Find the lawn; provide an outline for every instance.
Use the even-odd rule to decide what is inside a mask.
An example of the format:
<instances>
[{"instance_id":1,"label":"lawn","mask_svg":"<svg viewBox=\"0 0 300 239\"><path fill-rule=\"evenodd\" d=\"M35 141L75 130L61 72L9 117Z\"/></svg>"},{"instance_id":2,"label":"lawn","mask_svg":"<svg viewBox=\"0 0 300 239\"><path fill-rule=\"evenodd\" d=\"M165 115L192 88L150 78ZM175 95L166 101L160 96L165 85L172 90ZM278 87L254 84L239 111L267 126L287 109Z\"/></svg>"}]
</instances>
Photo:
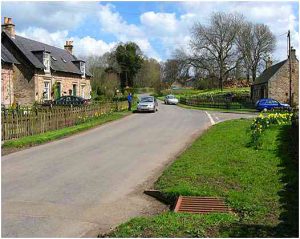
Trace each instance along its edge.
<instances>
[{"instance_id":1,"label":"lawn","mask_svg":"<svg viewBox=\"0 0 300 239\"><path fill-rule=\"evenodd\" d=\"M183 97L207 95L217 95L229 93L229 92L237 94L250 94L250 87L242 87L238 88L224 88L222 92L220 89L207 89L203 90L189 89L178 89L174 90L170 89L163 90L162 93L164 96L170 94L172 94L178 97Z\"/></svg>"},{"instance_id":2,"label":"lawn","mask_svg":"<svg viewBox=\"0 0 300 239\"><path fill-rule=\"evenodd\" d=\"M235 213L231 215L225 214L196 215L186 214L178 214L170 212L151 217L136 218L118 227L110 236L119 237L195 237L199 236L212 237L298 237L298 144L297 133L289 126L273 126L264 132L262 149L256 150L249 145L250 139L249 129L251 120L235 120L225 122L215 125L194 142L163 174L155 184L155 188L160 190L170 197L175 197L179 195L218 196L224 197L229 205L234 209Z\"/></svg>"},{"instance_id":3,"label":"lawn","mask_svg":"<svg viewBox=\"0 0 300 239\"><path fill-rule=\"evenodd\" d=\"M122 111L120 112L116 112L110 113L77 125L63 128L58 130L46 132L46 133L29 136L14 140L5 141L2 147L2 151L14 151L13 148L15 149L24 147L28 147L48 142L57 139L61 138L80 132L100 125L105 123L119 119L126 116L132 112Z\"/></svg>"},{"instance_id":4,"label":"lawn","mask_svg":"<svg viewBox=\"0 0 300 239\"><path fill-rule=\"evenodd\" d=\"M172 90L170 89L162 91L162 95L154 95L160 100L164 100L165 95L172 94L179 98L202 97L203 99L199 101L200 105L196 106L190 106L184 103L183 104L184 100L180 100L181 103L177 105L186 108L190 108L202 110L209 110L229 112L256 112L252 105L246 102L242 103L234 102L228 105L229 109L226 109L225 105L220 107L219 104L225 104L225 99L223 103L217 103L219 99L225 97L226 94L231 93L233 94L241 100L250 95L250 87L243 87L239 88L226 88L222 91L218 89L194 90L196 89L184 89ZM212 102L211 99L215 99Z\"/></svg>"},{"instance_id":5,"label":"lawn","mask_svg":"<svg viewBox=\"0 0 300 239\"><path fill-rule=\"evenodd\" d=\"M188 109L203 110L208 111L206 110L211 111L225 112L230 113L257 113L257 110L255 109L249 108L233 109L215 108L211 108L195 106L191 106L179 103L178 106Z\"/></svg>"}]
</instances>

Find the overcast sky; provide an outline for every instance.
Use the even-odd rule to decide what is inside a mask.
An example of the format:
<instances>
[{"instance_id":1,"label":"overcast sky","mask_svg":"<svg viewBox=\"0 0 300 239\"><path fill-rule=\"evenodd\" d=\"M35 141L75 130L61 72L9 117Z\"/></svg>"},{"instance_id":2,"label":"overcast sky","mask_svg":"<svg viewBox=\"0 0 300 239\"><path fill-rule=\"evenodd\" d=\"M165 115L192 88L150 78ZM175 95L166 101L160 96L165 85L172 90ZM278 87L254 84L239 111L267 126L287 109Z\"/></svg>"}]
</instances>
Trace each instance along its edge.
<instances>
[{"instance_id":1,"label":"overcast sky","mask_svg":"<svg viewBox=\"0 0 300 239\"><path fill-rule=\"evenodd\" d=\"M207 24L211 13L215 11L234 12L242 13L247 19L253 22L267 24L276 36L277 40L277 48L272 58L279 60L286 59L287 49L286 33L290 28L292 36L292 44L296 49L299 57L299 30L298 1L290 2L286 1L280 2L200 2L100 2L2 2L2 16L11 17L16 26L16 34L62 48L66 40L74 40L74 53L82 56L91 55L101 55L110 50L117 42L135 41L146 55L161 60L170 58L175 48L184 47L189 43L189 30L195 21Z\"/></svg>"}]
</instances>

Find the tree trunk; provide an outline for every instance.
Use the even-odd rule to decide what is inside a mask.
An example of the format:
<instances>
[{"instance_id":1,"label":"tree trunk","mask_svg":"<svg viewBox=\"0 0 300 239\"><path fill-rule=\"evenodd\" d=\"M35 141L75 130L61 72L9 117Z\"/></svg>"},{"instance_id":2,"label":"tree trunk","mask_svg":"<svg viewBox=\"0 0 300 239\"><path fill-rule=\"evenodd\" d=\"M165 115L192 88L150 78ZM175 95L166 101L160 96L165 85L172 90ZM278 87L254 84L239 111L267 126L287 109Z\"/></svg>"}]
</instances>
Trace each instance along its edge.
<instances>
[{"instance_id":1,"label":"tree trunk","mask_svg":"<svg viewBox=\"0 0 300 239\"><path fill-rule=\"evenodd\" d=\"M250 73L248 69L246 74L247 80L248 84L250 81Z\"/></svg>"},{"instance_id":2,"label":"tree trunk","mask_svg":"<svg viewBox=\"0 0 300 239\"><path fill-rule=\"evenodd\" d=\"M223 91L223 79L222 74L219 79L219 86L221 91Z\"/></svg>"},{"instance_id":3,"label":"tree trunk","mask_svg":"<svg viewBox=\"0 0 300 239\"><path fill-rule=\"evenodd\" d=\"M256 69L253 69L252 72L252 81L254 82L256 78Z\"/></svg>"}]
</instances>

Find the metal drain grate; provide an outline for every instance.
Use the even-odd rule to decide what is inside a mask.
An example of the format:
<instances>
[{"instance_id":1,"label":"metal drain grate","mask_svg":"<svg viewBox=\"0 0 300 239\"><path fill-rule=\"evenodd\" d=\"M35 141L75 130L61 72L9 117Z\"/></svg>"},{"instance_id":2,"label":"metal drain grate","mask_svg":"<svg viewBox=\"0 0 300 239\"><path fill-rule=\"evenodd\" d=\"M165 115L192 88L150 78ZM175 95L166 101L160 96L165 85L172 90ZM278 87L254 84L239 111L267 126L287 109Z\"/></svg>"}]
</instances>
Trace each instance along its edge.
<instances>
[{"instance_id":1,"label":"metal drain grate","mask_svg":"<svg viewBox=\"0 0 300 239\"><path fill-rule=\"evenodd\" d=\"M231 212L231 209L227 206L222 198L210 197L183 196L179 196L174 211L177 212L198 213L200 214L205 213L210 213L214 212L225 213Z\"/></svg>"}]
</instances>

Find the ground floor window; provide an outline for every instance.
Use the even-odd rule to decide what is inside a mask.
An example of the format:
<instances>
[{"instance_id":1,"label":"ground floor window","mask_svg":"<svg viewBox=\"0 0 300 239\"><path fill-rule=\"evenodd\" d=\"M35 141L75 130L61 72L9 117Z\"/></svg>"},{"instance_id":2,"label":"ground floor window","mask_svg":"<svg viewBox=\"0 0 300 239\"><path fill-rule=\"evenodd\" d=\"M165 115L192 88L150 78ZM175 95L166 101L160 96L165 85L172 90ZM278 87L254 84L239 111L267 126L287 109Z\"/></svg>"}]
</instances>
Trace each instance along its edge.
<instances>
[{"instance_id":1,"label":"ground floor window","mask_svg":"<svg viewBox=\"0 0 300 239\"><path fill-rule=\"evenodd\" d=\"M45 80L44 84L43 99L45 100L49 100L50 98L50 82L46 81Z\"/></svg>"},{"instance_id":2,"label":"ground floor window","mask_svg":"<svg viewBox=\"0 0 300 239\"><path fill-rule=\"evenodd\" d=\"M85 89L85 85L81 85L81 97L84 98L85 98L85 91L84 93Z\"/></svg>"},{"instance_id":3,"label":"ground floor window","mask_svg":"<svg viewBox=\"0 0 300 239\"><path fill-rule=\"evenodd\" d=\"M73 96L76 96L77 94L77 85L75 84L73 84L73 88L72 93L73 91Z\"/></svg>"}]
</instances>

